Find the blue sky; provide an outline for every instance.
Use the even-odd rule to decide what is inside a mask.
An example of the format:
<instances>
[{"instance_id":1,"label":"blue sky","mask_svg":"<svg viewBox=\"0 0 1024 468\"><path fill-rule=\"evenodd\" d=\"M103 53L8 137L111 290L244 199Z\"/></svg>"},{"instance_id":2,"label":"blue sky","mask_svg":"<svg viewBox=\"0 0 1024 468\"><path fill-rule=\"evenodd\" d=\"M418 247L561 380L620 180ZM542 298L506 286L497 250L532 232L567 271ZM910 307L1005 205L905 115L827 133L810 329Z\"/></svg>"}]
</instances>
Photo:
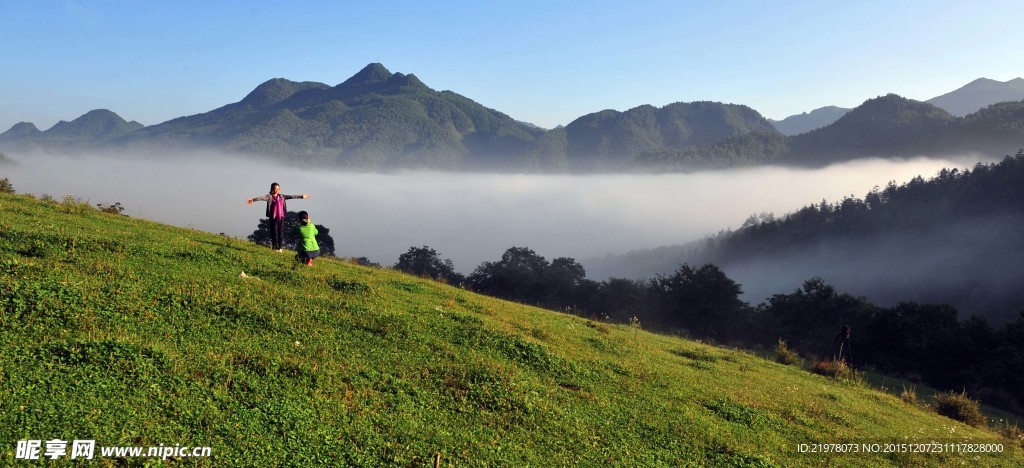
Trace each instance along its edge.
<instances>
[{"instance_id":1,"label":"blue sky","mask_svg":"<svg viewBox=\"0 0 1024 468\"><path fill-rule=\"evenodd\" d=\"M92 109L106 108L149 126L179 116L205 112L238 100L270 77L338 84L370 62L381 62L393 72L414 73L434 89L450 89L521 120L550 128L598 110L705 100L745 104L774 119L828 105L854 107L866 99L891 92L921 101L948 92L982 76L1003 81L1024 75L1024 1L679 1L353 2L331 1L279 2L239 1L0 1L0 132L20 121L31 121L44 130L60 120L71 120Z\"/></svg>"}]
</instances>

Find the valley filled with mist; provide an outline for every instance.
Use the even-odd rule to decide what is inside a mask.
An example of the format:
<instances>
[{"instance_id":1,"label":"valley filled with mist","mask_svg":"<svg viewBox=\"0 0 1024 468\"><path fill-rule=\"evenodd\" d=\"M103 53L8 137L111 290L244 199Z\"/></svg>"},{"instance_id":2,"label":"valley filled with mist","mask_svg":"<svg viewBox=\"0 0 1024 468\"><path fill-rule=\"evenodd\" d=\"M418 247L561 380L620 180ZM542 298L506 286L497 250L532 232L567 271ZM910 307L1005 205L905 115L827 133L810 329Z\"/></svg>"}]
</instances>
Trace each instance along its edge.
<instances>
[{"instance_id":1,"label":"valley filled with mist","mask_svg":"<svg viewBox=\"0 0 1024 468\"><path fill-rule=\"evenodd\" d=\"M567 256L595 266L590 278L651 276L666 272L598 261L604 256L698 240L723 230L739 228L749 215L766 212L780 215L823 200L836 201L845 196L860 196L891 181L902 183L916 176L930 177L942 168L969 167L977 161L969 159L862 160L815 169L764 167L679 174L641 175L537 175L419 171L379 173L308 170L223 154L107 155L88 154L61 156L30 154L17 157L19 164L4 171L19 191L58 198L68 194L100 204L122 203L126 215L243 238L251 234L264 214L262 205L245 206L245 199L267 193L271 182L279 182L285 194L311 194L311 199L293 201L288 209L308 211L315 222L330 228L340 257L363 257L390 266L408 247L428 245L454 261L457 270L468 274L481 262L494 259L511 246L526 246L549 258Z\"/></svg>"},{"instance_id":2,"label":"valley filled with mist","mask_svg":"<svg viewBox=\"0 0 1024 468\"><path fill-rule=\"evenodd\" d=\"M718 265L743 287L743 299L756 305L776 293L792 291L810 277L820 277L842 289L888 305L904 300L940 301L952 285L979 281L982 277L1004 278L1000 269L983 276L993 252L978 250L999 244L1009 220L972 220L915 233L877 233L866 239L822 238L812 243L748 256L717 257L706 248L707 239L740 229L759 220L781 218L807 206L859 198L888 184L902 184L916 177L931 178L942 169L967 169L979 161L967 155L959 159L864 159L811 170L768 166L688 173L637 175L554 175L409 171L381 173L302 169L235 155L208 153L121 155L83 154L58 156L38 153L23 155L5 170L19 191L60 199L67 194L96 204L121 203L127 215L244 239L253 233L264 214L262 204L247 207L243 200L267 193L271 182L279 182L285 194L311 194L311 199L293 201L288 208L308 211L315 223L329 227L339 257L361 257L389 267L410 247L428 246L453 263L454 270L467 275L483 262L496 260L508 247L528 247L546 258L569 257L581 263L589 279L627 278L638 281L672 273L681 263ZM997 282L974 288L983 297L1000 296L1007 285ZM1013 317L1016 304L1003 304L998 321ZM974 265L969 271L950 271L966 264Z\"/></svg>"}]
</instances>

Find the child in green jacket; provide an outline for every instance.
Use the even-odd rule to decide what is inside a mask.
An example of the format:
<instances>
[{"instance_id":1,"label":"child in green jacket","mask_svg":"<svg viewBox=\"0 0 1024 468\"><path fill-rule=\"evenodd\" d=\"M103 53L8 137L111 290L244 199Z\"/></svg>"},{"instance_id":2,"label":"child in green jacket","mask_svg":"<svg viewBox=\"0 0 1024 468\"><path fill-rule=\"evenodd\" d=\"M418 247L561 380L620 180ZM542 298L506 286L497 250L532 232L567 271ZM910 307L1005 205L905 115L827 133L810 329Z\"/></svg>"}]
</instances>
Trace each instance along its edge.
<instances>
[{"instance_id":1,"label":"child in green jacket","mask_svg":"<svg viewBox=\"0 0 1024 468\"><path fill-rule=\"evenodd\" d=\"M309 214L304 210L299 213L300 224L297 228L300 235L301 239L297 245L297 260L308 266L312 266L312 260L320 255L319 247L315 237L318 233L316 226L309 220Z\"/></svg>"}]
</instances>

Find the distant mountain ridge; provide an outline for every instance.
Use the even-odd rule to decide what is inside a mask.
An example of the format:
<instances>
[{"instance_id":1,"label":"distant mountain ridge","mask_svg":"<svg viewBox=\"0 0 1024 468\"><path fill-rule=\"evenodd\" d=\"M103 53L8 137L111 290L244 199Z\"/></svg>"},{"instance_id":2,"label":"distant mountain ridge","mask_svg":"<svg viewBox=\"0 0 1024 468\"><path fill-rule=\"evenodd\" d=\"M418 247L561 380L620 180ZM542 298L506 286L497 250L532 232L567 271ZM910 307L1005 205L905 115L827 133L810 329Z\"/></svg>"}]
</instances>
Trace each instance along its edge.
<instances>
[{"instance_id":1,"label":"distant mountain ridge","mask_svg":"<svg viewBox=\"0 0 1024 468\"><path fill-rule=\"evenodd\" d=\"M790 137L779 134L751 133L735 137L709 146L676 148L659 152L643 154L633 161L639 167L669 171L690 170L696 167L726 167L767 164L813 167L862 158L882 158L974 154L996 157L1012 154L1024 146L1024 102L1009 102L996 104L964 117L956 117L933 105L890 94L868 100L828 126Z\"/></svg>"},{"instance_id":2,"label":"distant mountain ridge","mask_svg":"<svg viewBox=\"0 0 1024 468\"><path fill-rule=\"evenodd\" d=\"M412 74L392 73L380 63L371 63L336 87L316 82L295 82L280 77L263 82L239 101L204 113L181 117L149 127L134 125L107 132L87 131L84 125L59 124L33 137L31 124L16 126L0 137L0 144L74 146L131 149L157 147L202 147L260 155L310 166L367 169L413 168L526 170L530 171L603 170L615 171L628 167L638 155L669 151L674 148L714 144L753 132L777 133L768 121L747 106L709 102L675 103L658 108L646 104L623 112L607 110L582 116L566 126L548 130L512 118L451 91L434 91ZM74 122L94 122L101 114L113 121L123 120L108 111L93 111Z\"/></svg>"},{"instance_id":3,"label":"distant mountain ridge","mask_svg":"<svg viewBox=\"0 0 1024 468\"><path fill-rule=\"evenodd\" d=\"M18 138L31 137L42 133L33 123L27 122L19 122L13 126L7 131L0 135L0 138Z\"/></svg>"},{"instance_id":4,"label":"distant mountain ridge","mask_svg":"<svg viewBox=\"0 0 1024 468\"><path fill-rule=\"evenodd\" d=\"M1024 100L1024 78L1017 78L1004 82L983 78L979 78L958 89L934 98L924 101L944 109L953 115L962 117L975 112L990 105L1002 102L1019 101Z\"/></svg>"},{"instance_id":5,"label":"distant mountain ridge","mask_svg":"<svg viewBox=\"0 0 1024 468\"><path fill-rule=\"evenodd\" d=\"M945 111L932 105L890 94L869 100L842 116L833 124L790 138L791 149L786 158L789 162L804 163L826 163L866 156L910 156L917 152L928 152L932 150L929 137L952 125L955 118Z\"/></svg>"},{"instance_id":6,"label":"distant mountain ridge","mask_svg":"<svg viewBox=\"0 0 1024 468\"><path fill-rule=\"evenodd\" d=\"M569 167L582 170L622 168L630 166L650 154L670 151L675 148L700 147L719 144L733 137L757 133L778 133L767 120L754 110L746 106L713 102L678 102L658 108L650 105L639 106L623 112L607 110L582 116L564 127L565 153ZM707 163L713 163L709 157Z\"/></svg>"},{"instance_id":7,"label":"distant mountain ridge","mask_svg":"<svg viewBox=\"0 0 1024 468\"><path fill-rule=\"evenodd\" d=\"M11 142L22 144L31 144L53 146L72 146L105 142L144 128L142 124L134 121L128 122L112 111L105 109L98 109L89 112L69 122L62 120L46 131L41 131L32 123L20 122L7 131L0 135L0 143Z\"/></svg>"},{"instance_id":8,"label":"distant mountain ridge","mask_svg":"<svg viewBox=\"0 0 1024 468\"><path fill-rule=\"evenodd\" d=\"M117 142L127 145L143 144L154 140L183 144L209 146L232 151L265 154L312 165L361 168L422 167L454 169L482 164L484 149L511 158L522 155L544 131L518 122L506 115L450 91L434 91L412 74L392 73L380 64L371 64L337 86L313 82L294 82L279 78L264 82L241 100L206 113L176 119L144 129Z\"/></svg>"},{"instance_id":9,"label":"distant mountain ridge","mask_svg":"<svg viewBox=\"0 0 1024 468\"><path fill-rule=\"evenodd\" d=\"M404 168L546 172L586 171L679 171L767 164L818 165L864 157L899 157L967 151L999 156L1012 153L1024 144L1024 103L1018 101L992 105L961 118L932 105L892 95L867 100L855 109L823 108L802 116L805 123L843 114L830 124L789 137L755 110L743 105L712 102L678 102L659 107L644 105L623 111L609 109L581 116L563 127L547 130L515 119L454 92L433 90L412 74L392 73L380 63L371 63L338 85L274 78L257 86L240 100L201 114L180 117L150 127L127 121L107 109L93 110L70 122L61 121L45 132L24 121L0 135L0 149L117 150L152 153L154 149L202 148L259 156L302 166L384 170ZM971 89L990 87L991 82L978 80Z\"/></svg>"},{"instance_id":10,"label":"distant mountain ridge","mask_svg":"<svg viewBox=\"0 0 1024 468\"><path fill-rule=\"evenodd\" d=\"M983 78L979 78L956 90L924 101L945 110L955 116L962 117L980 110L993 104L1024 100L1024 78L1017 78L1004 82ZM851 109L827 106L812 111L790 116L782 120L769 120L780 132L788 136L793 136L830 125Z\"/></svg>"},{"instance_id":11,"label":"distant mountain ridge","mask_svg":"<svg viewBox=\"0 0 1024 468\"><path fill-rule=\"evenodd\" d=\"M791 136L800 134L826 126L834 122L851 110L851 109L832 106L827 106L797 115L790 116L782 120L769 120L778 131L787 136Z\"/></svg>"}]
</instances>

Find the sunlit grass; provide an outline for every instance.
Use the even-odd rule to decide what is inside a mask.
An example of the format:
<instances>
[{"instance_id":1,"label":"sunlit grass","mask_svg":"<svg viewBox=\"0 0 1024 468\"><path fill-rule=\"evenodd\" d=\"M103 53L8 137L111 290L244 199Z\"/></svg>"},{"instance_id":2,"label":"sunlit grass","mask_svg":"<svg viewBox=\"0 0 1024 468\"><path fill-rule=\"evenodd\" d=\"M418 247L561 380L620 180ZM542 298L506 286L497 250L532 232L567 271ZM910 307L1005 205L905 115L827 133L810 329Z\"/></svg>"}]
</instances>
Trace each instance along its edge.
<instances>
[{"instance_id":1,"label":"sunlit grass","mask_svg":"<svg viewBox=\"0 0 1024 468\"><path fill-rule=\"evenodd\" d=\"M494 299L396 272L323 258L312 269L248 242L84 209L74 210L24 197L0 195L0 442L3 464L12 463L18 439L93 438L101 445L212 445L212 465L425 465L441 456L442 464L567 466L582 465L880 466L959 463L1010 466L1024 462L1020 455L914 454L800 455L797 444L872 440L1004 440L997 432L965 425L862 384L820 376L747 353L649 333L636 326L607 324Z\"/></svg>"}]
</instances>

